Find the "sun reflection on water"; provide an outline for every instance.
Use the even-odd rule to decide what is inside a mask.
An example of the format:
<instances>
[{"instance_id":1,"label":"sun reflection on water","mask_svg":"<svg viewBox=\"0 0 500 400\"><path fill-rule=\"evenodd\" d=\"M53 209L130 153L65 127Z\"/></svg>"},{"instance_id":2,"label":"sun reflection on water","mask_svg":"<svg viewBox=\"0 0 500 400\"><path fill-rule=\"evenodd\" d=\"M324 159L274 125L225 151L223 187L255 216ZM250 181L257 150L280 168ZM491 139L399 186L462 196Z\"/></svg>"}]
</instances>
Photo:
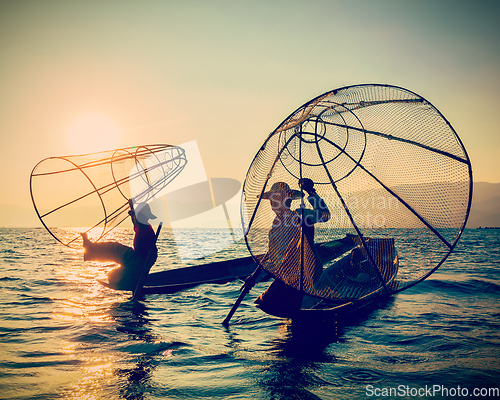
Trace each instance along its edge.
<instances>
[{"instance_id":1,"label":"sun reflection on water","mask_svg":"<svg viewBox=\"0 0 500 400\"><path fill-rule=\"evenodd\" d=\"M106 388L103 382L109 382L112 378L115 372L114 360L109 360L109 358L100 358L96 357L92 359L86 360L87 365L81 368L81 377L77 382L70 386L69 390L64 395L65 398L78 400L83 399L87 399L91 400L102 398L102 395Z\"/></svg>"},{"instance_id":2,"label":"sun reflection on water","mask_svg":"<svg viewBox=\"0 0 500 400\"><path fill-rule=\"evenodd\" d=\"M61 290L52 294L51 300L55 302L51 314L52 319L69 323L72 339L60 342L59 352L72 359L71 365L77 366L72 383L64 389L63 397L70 399L99 399L118 380L117 372L124 356L108 349L110 337L114 342L122 336L125 344L129 337L119 332L120 318L132 319L136 316L128 310L122 311L121 306L130 296L130 292L114 292L102 286L96 279L105 277L108 272L118 266L115 264L83 261L83 248L71 248L57 245L53 250L60 253L57 261L50 265L57 280L61 281ZM108 239L131 245L132 237L129 229L117 229ZM65 228L69 237L86 228Z\"/></svg>"}]
</instances>

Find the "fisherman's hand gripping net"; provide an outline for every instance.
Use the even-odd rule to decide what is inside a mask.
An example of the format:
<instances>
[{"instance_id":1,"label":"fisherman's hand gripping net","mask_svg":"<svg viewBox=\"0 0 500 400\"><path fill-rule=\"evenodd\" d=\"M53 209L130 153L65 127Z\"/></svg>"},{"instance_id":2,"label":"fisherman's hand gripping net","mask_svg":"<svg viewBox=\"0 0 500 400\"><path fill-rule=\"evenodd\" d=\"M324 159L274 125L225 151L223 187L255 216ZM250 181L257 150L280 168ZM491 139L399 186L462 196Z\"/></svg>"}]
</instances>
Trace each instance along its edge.
<instances>
[{"instance_id":1,"label":"fisherman's hand gripping net","mask_svg":"<svg viewBox=\"0 0 500 400\"><path fill-rule=\"evenodd\" d=\"M102 238L122 222L128 218L129 200L136 204L149 201L180 174L187 162L184 150L176 146L159 144L118 149L90 154L47 158L38 163L31 173L30 188L33 205L42 223L57 240L67 246L81 246L80 232L99 230L97 240ZM73 231L57 229L59 227L83 227Z\"/></svg>"},{"instance_id":2,"label":"fisherman's hand gripping net","mask_svg":"<svg viewBox=\"0 0 500 400\"><path fill-rule=\"evenodd\" d=\"M451 125L435 107L419 95L399 87L384 85L357 85L330 91L301 106L271 133L257 154L248 171L243 190L242 219L247 246L264 269L286 284L307 294L331 300L355 300L381 292L395 293L426 278L441 265L454 248L465 226L470 208L472 189L471 165L465 149ZM303 178L310 178L318 195L326 203L330 216L307 224L302 208L314 209L317 199L300 189L298 182Z\"/></svg>"}]
</instances>

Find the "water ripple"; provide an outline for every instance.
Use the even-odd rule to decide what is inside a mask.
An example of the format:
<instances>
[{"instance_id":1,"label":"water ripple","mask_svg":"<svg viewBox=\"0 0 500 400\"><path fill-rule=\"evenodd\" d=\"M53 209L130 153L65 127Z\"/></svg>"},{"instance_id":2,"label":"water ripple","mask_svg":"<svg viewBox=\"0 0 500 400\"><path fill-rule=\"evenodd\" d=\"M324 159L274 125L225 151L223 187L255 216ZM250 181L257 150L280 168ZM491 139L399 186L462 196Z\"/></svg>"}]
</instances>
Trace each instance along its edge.
<instances>
[{"instance_id":1,"label":"water ripple","mask_svg":"<svg viewBox=\"0 0 500 400\"><path fill-rule=\"evenodd\" d=\"M51 398L207 399L211 398L266 399L333 399L364 398L366 384L398 387L401 382L419 387L428 384L498 387L500 349L500 309L498 257L500 245L500 233L465 230L464 243L436 273L423 283L399 294L376 309L357 314L339 324L299 324L266 315L253 305L253 300L266 289L268 283L259 283L239 307L228 328L221 324L240 292L241 281L222 285L204 285L168 295L151 295L138 302L129 301L130 293L115 292L99 285L94 278L107 274L107 266L82 262L80 253L55 245L42 229L0 230L0 314L0 342L3 358L0 364L0 382L4 399ZM155 268L175 267L181 262L174 257L166 236L160 247L164 253ZM244 245L204 260L248 255ZM133 233L124 230L119 238L132 242Z\"/></svg>"}]
</instances>

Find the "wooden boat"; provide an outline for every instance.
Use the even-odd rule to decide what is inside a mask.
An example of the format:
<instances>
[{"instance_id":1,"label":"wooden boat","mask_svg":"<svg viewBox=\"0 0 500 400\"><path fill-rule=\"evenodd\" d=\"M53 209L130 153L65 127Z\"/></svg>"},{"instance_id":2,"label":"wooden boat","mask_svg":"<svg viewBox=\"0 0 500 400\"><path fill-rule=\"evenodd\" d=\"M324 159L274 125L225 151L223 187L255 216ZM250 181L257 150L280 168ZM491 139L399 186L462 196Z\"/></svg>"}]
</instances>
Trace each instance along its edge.
<instances>
[{"instance_id":1,"label":"wooden boat","mask_svg":"<svg viewBox=\"0 0 500 400\"><path fill-rule=\"evenodd\" d=\"M257 264L252 256L246 257L175 269L151 273L147 276L144 285L142 289L142 293L162 293L166 294L175 292L203 284L222 284L239 279L243 280L252 274L257 267ZM322 243L318 245L319 254L325 262L330 261L354 247L352 240L348 238ZM104 279L97 280L103 285L114 290L124 290L117 287L113 287Z\"/></svg>"},{"instance_id":2,"label":"wooden boat","mask_svg":"<svg viewBox=\"0 0 500 400\"><path fill-rule=\"evenodd\" d=\"M147 276L142 291L144 293L172 293L202 284L223 284L238 279L244 279L250 275L256 268L256 264L252 256L242 258L234 259L187 267L151 273ZM102 285L115 290L124 290L117 287L114 287L105 280L98 280Z\"/></svg>"},{"instance_id":3,"label":"wooden boat","mask_svg":"<svg viewBox=\"0 0 500 400\"><path fill-rule=\"evenodd\" d=\"M256 268L256 264L252 257L248 256L243 258L234 259L187 267L148 274L142 293L172 293L203 284L223 284L234 280L247 278Z\"/></svg>"},{"instance_id":4,"label":"wooden boat","mask_svg":"<svg viewBox=\"0 0 500 400\"><path fill-rule=\"evenodd\" d=\"M282 294L278 293L278 297L286 299L278 304L274 304L256 300L257 307L271 315L298 321L338 320L354 311L365 307L390 296L397 288L398 284L397 277L399 262L393 238L366 238L366 243L380 271L380 276L363 254L356 235L348 235L344 240L343 257L325 269L319 280L323 279L335 289L337 299L327 299L306 295L302 295L288 287L278 286L278 290L283 290ZM302 300L300 307L289 307L288 298L300 295ZM327 263L328 259L322 259L323 263ZM352 244L349 248L349 240ZM385 284L381 284L381 278Z\"/></svg>"}]
</instances>

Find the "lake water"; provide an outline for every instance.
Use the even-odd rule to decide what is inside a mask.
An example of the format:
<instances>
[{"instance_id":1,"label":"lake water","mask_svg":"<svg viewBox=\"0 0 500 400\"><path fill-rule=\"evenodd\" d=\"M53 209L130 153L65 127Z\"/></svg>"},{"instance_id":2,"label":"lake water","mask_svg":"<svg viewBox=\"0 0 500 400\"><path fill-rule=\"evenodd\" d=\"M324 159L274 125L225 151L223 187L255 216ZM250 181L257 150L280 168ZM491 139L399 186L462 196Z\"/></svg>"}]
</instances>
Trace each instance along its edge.
<instances>
[{"instance_id":1,"label":"lake water","mask_svg":"<svg viewBox=\"0 0 500 400\"><path fill-rule=\"evenodd\" d=\"M83 262L81 250L72 250L59 244L43 229L4 229L0 230L0 257L1 312L0 321L0 399L318 399L459 397L498 398L500 380L500 230L466 230L454 252L438 271L425 281L395 296L375 309L366 311L341 324L298 325L265 314L254 306L253 301L269 284L259 283L238 309L227 329L221 323L239 294L240 281L221 285L205 285L168 295L147 295L141 302L129 302L130 293L115 292L101 286L94 279L105 275L109 268ZM154 271L175 267L180 262L171 252L168 234L162 234L159 242L160 257ZM249 255L242 244L221 255L228 258ZM118 239L131 242L132 234L128 231L117 231ZM215 232L200 231L198 238Z\"/></svg>"}]
</instances>

